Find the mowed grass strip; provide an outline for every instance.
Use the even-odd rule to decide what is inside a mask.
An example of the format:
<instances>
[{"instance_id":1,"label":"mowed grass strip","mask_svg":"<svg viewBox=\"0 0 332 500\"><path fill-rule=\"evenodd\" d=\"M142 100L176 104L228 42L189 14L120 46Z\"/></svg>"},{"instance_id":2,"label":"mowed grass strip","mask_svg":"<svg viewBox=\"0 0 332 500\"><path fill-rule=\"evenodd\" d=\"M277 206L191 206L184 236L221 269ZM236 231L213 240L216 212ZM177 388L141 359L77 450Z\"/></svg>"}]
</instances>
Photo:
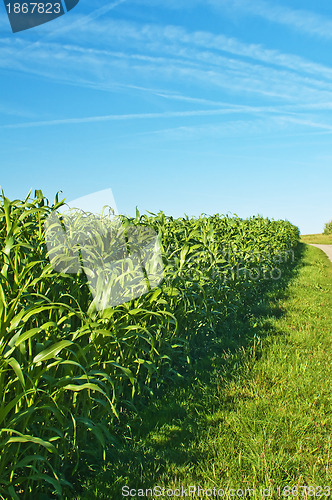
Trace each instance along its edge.
<instances>
[{"instance_id":1,"label":"mowed grass strip","mask_svg":"<svg viewBox=\"0 0 332 500\"><path fill-rule=\"evenodd\" d=\"M257 498L261 498L258 488L269 488L274 498L278 498L277 489L298 487L298 497L309 498L320 492L325 499L327 491L318 487L332 487L332 362L332 265L321 250L301 243L303 256L296 267L288 284L270 294L269 298L251 307L236 324L225 326L225 333L239 344L232 350L221 352L216 344L214 356L206 357L199 362L189 383L173 389L141 411L128 434L128 444L114 450L114 460L105 465L101 473L97 466L91 478L85 482L83 492L74 498L87 499L109 499L122 498L122 487L126 485L136 489L152 488L156 485L170 489L192 485L208 488L238 489L255 488ZM296 494L288 494L285 498L297 498ZM129 498L143 498L139 494Z\"/></svg>"}]
</instances>

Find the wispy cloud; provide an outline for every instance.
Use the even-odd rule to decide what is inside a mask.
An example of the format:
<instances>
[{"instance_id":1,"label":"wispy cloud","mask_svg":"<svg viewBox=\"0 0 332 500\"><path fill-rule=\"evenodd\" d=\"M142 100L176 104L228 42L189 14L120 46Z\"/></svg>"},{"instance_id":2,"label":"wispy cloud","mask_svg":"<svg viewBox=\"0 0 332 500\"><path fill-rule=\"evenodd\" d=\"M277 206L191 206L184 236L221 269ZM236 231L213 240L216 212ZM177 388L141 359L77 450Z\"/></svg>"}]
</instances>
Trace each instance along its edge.
<instances>
[{"instance_id":1,"label":"wispy cloud","mask_svg":"<svg viewBox=\"0 0 332 500\"><path fill-rule=\"evenodd\" d=\"M332 68L292 54L287 54L221 34L204 31L190 31L178 26L122 21L100 16L127 1L118 0L81 19L74 17L75 32L59 29L52 34L53 40L42 40L26 49L25 41L18 37L14 40L0 39L0 67L36 75L54 81L71 85L121 93L130 90L155 96L161 103L167 101L168 111L158 112L153 105L144 113L130 113L116 114L112 113L99 116L54 118L14 124L3 124L5 128L22 128L103 122L110 121L222 116L243 113L250 115L275 113L290 115L306 111L325 110L332 106ZM232 6L249 5L246 0L230 0ZM261 13L268 4L262 1L253 4ZM206 109L193 110L187 109L192 104ZM222 102L217 98L221 92L224 98ZM234 105L234 95L238 103ZM205 98L208 92L211 98Z\"/></svg>"},{"instance_id":2,"label":"wispy cloud","mask_svg":"<svg viewBox=\"0 0 332 500\"><path fill-rule=\"evenodd\" d=\"M200 123L193 125L183 125L164 128L159 127L155 129L136 133L138 137L155 137L162 142L165 140L170 141L192 141L199 142L208 140L213 142L217 138L237 137L242 136L247 138L252 137L287 137L312 136L332 133L332 125L328 123L316 120L315 117L306 114L302 115L296 114L267 114L250 115L239 118L235 116L231 116L226 120L214 123Z\"/></svg>"},{"instance_id":3,"label":"wispy cloud","mask_svg":"<svg viewBox=\"0 0 332 500\"><path fill-rule=\"evenodd\" d=\"M135 23L104 21L83 27L80 32L81 44L75 43L44 42L37 45L23 56L18 49L22 43L18 39L15 45L5 40L0 41L2 48L0 60L0 66L11 69L28 72L65 83L109 90L133 87L147 88L145 84L147 80L155 87L166 84L170 90L176 91L179 83L189 81L201 92L203 87L236 91L247 96L252 95L271 96L279 99L312 102L327 101L331 100L332 84L332 69L297 57L265 49L257 45L247 44L231 38L206 32L189 32L181 28L172 26L162 27L154 25L137 26ZM104 48L85 46L84 39L93 36ZM120 52L112 48L116 46L124 46L125 50Z\"/></svg>"},{"instance_id":4,"label":"wispy cloud","mask_svg":"<svg viewBox=\"0 0 332 500\"><path fill-rule=\"evenodd\" d=\"M292 7L278 4L277 0L272 0L268 1L262 0L183 0L130 0L135 4L154 7L155 8L160 7L178 10L182 9L189 10L202 5L205 9L211 7L224 15L235 10L237 16L243 16L249 14L260 17L273 23L283 25L306 34L328 39L332 39L332 18L318 14L310 10L292 8ZM311 4L315 7L314 3Z\"/></svg>"},{"instance_id":5,"label":"wispy cloud","mask_svg":"<svg viewBox=\"0 0 332 500\"><path fill-rule=\"evenodd\" d=\"M123 21L108 19L102 19L97 23L90 23L84 27L80 34L83 40L94 35L96 40L106 47L116 43L120 46L135 46L137 52L143 48L151 53L179 53L175 49L198 47L202 49L212 49L221 54L231 54L242 57L248 58L275 66L280 66L289 69L314 74L318 72L324 77L331 78L332 74L331 68L311 61L292 54L286 54L253 43L246 43L233 37L204 31L194 31L190 32L179 26L165 26L154 24L144 24L140 25Z\"/></svg>"},{"instance_id":6,"label":"wispy cloud","mask_svg":"<svg viewBox=\"0 0 332 500\"><path fill-rule=\"evenodd\" d=\"M220 116L223 115L248 112L253 113L276 112L278 111L267 108L257 108L246 106L234 106L228 105L223 108L217 109L184 111L176 112L147 113L121 114L104 115L87 117L81 117L29 122L13 124L2 125L1 128L13 129L14 128L25 128L65 125L95 123L111 121L132 120L143 120L175 118L200 117Z\"/></svg>"},{"instance_id":7,"label":"wispy cloud","mask_svg":"<svg viewBox=\"0 0 332 500\"><path fill-rule=\"evenodd\" d=\"M32 119L36 117L36 113L34 113L26 109L24 109L16 104L2 103L4 104L0 104L0 114L16 117Z\"/></svg>"},{"instance_id":8,"label":"wispy cloud","mask_svg":"<svg viewBox=\"0 0 332 500\"><path fill-rule=\"evenodd\" d=\"M327 132L332 132L332 124L313 121L313 119L307 118L308 119L297 117L291 117L287 116L289 117L284 117L285 122L298 124L299 125L303 125L312 128L316 129L320 129Z\"/></svg>"},{"instance_id":9,"label":"wispy cloud","mask_svg":"<svg viewBox=\"0 0 332 500\"><path fill-rule=\"evenodd\" d=\"M236 85L236 80L242 79L250 73L257 74L259 82L265 81L278 80L280 84L286 80L297 79L296 86L304 88L308 86L319 87L329 90L326 85L332 83L332 69L327 66L313 62L292 54L281 53L276 50L269 49L257 44L245 43L237 39L218 34L200 31L190 32L180 27L174 26L164 26L147 24L139 25L133 23L102 19L97 23L86 25L80 34L83 40L94 37L103 47L122 46L127 49L127 53L122 52L117 54L109 50L99 51L95 44L87 53L97 59L104 60L109 57L109 61L106 67L116 63L116 59L121 59L122 66L136 61L141 67L145 64L147 71L150 64L156 67L165 74L170 75L175 72L173 66L177 64L186 70L199 68L205 72L208 66L214 71L219 70L227 79L227 70ZM253 80L253 89L259 89L258 81ZM77 43L73 43L72 48L77 50ZM272 93L279 94L277 90L273 91L275 84L272 88ZM281 68L289 73L280 73ZM267 84L267 88L271 89L271 85ZM244 81L247 85L248 78Z\"/></svg>"},{"instance_id":10,"label":"wispy cloud","mask_svg":"<svg viewBox=\"0 0 332 500\"><path fill-rule=\"evenodd\" d=\"M82 28L102 16L103 16L120 5L128 1L129 0L118 0L94 10L89 14L77 16L73 16L75 22L67 23L62 23L60 27L54 29L54 24L47 23L42 26L44 34L40 37L35 42L23 44L18 55L28 55L31 50L35 47L40 47L40 45L50 40L59 38L71 32Z\"/></svg>"},{"instance_id":11,"label":"wispy cloud","mask_svg":"<svg viewBox=\"0 0 332 500\"><path fill-rule=\"evenodd\" d=\"M275 1L267 2L263 0L207 0L208 3L219 10L226 7L227 9L236 8L239 15L243 15L249 13L263 18L273 23L280 24L309 35L312 35L327 39L332 39L332 19L314 12L302 9L294 9L290 7L282 5L278 5Z\"/></svg>"}]
</instances>

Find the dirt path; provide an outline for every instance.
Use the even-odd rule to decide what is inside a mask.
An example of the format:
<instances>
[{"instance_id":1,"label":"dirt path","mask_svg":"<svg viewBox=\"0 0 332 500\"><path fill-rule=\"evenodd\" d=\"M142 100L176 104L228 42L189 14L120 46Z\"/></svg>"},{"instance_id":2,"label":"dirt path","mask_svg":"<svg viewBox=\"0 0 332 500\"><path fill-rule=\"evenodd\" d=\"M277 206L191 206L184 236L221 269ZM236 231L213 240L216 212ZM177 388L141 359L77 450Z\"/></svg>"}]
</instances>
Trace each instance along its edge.
<instances>
[{"instance_id":1,"label":"dirt path","mask_svg":"<svg viewBox=\"0 0 332 500\"><path fill-rule=\"evenodd\" d=\"M332 245L324 244L311 244L309 245L314 246L324 251L328 256L331 262L332 262Z\"/></svg>"}]
</instances>

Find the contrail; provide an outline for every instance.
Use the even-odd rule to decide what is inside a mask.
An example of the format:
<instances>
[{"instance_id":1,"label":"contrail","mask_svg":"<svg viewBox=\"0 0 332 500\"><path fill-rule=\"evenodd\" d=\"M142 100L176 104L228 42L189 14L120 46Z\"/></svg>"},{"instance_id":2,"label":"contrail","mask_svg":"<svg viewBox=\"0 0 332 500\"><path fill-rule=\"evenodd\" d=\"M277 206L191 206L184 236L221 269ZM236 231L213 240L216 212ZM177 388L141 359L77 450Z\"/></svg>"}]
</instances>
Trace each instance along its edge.
<instances>
[{"instance_id":1,"label":"contrail","mask_svg":"<svg viewBox=\"0 0 332 500\"><path fill-rule=\"evenodd\" d=\"M127 1L128 0L118 0L106 5L87 15L81 17L76 21L67 25L52 31L52 32L47 34L41 39L37 41L25 46L22 50L17 52L17 54L21 54L29 50L35 46L40 45L40 43L48 39L55 37L60 34L64 33L71 30L75 27L87 24L91 20L95 19L115 8L119 5Z\"/></svg>"},{"instance_id":2,"label":"contrail","mask_svg":"<svg viewBox=\"0 0 332 500\"><path fill-rule=\"evenodd\" d=\"M58 29L48 35L49 37L53 37L60 33L62 33L71 30L73 27L83 25L88 23L89 21L97 18L109 11L115 8L119 5L127 1L128 0L118 0L110 4L108 4L85 16L83 16L75 22L71 24L64 27Z\"/></svg>"},{"instance_id":3,"label":"contrail","mask_svg":"<svg viewBox=\"0 0 332 500\"><path fill-rule=\"evenodd\" d=\"M235 108L231 106L231 107L208 110L174 111L158 113L140 113L117 115L103 115L79 118L69 118L44 121L30 122L6 125L1 126L0 128L12 129L21 128L25 128L45 126L65 125L91 123L95 122L114 121L126 120L145 119L168 118L203 116L210 116L227 114L232 113L239 113L248 112L248 107L242 108ZM278 113L278 111L264 108L251 108L250 112L274 112Z\"/></svg>"}]
</instances>

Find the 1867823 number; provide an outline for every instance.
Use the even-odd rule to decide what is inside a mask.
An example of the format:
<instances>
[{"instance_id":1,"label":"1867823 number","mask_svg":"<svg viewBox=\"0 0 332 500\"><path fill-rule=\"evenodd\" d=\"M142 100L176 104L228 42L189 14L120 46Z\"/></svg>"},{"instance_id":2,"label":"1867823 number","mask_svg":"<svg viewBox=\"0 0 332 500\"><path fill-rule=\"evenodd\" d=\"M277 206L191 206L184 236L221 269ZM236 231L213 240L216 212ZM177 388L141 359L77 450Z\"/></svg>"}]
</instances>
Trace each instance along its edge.
<instances>
[{"instance_id":1,"label":"1867823 number","mask_svg":"<svg viewBox=\"0 0 332 500\"><path fill-rule=\"evenodd\" d=\"M71 11L79 2L79 0L0 0L4 2L13 34L25 30L30 29L49 22Z\"/></svg>"},{"instance_id":2,"label":"1867823 number","mask_svg":"<svg viewBox=\"0 0 332 500\"><path fill-rule=\"evenodd\" d=\"M299 486L289 487L287 486L283 487L277 486L277 493L278 497L282 497L286 498L288 497L295 498L306 497L304 498L313 497L331 497L332 492L332 488L329 486Z\"/></svg>"},{"instance_id":3,"label":"1867823 number","mask_svg":"<svg viewBox=\"0 0 332 500\"><path fill-rule=\"evenodd\" d=\"M15 2L17 3L10 3L6 4L8 14L60 14L62 9L60 3L33 2L27 2L21 3Z\"/></svg>"}]
</instances>

